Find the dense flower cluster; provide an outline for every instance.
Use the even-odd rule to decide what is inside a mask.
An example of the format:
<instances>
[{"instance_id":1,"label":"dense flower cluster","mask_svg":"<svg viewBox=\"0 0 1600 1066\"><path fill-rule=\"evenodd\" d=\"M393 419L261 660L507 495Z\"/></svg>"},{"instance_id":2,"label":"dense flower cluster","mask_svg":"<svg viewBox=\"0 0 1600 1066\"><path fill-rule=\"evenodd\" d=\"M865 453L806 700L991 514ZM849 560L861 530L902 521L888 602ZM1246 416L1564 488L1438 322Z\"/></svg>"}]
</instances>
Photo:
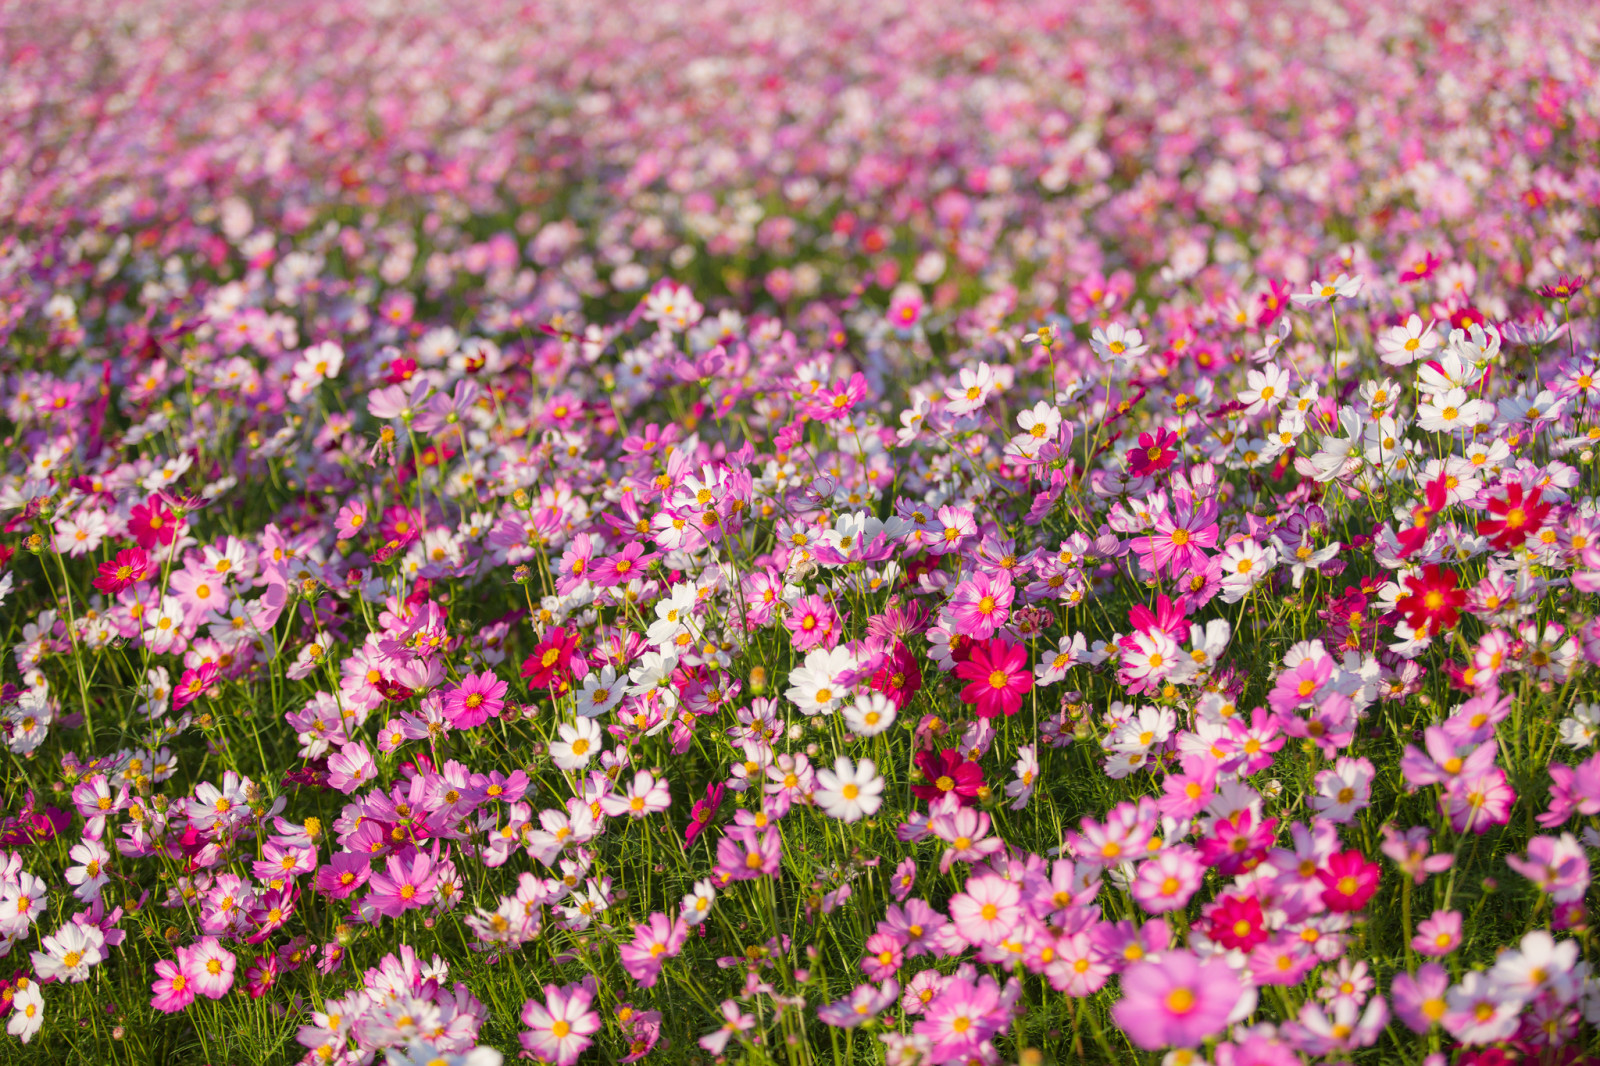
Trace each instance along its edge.
<instances>
[{"instance_id":1,"label":"dense flower cluster","mask_svg":"<svg viewBox=\"0 0 1600 1066\"><path fill-rule=\"evenodd\" d=\"M0 1006L19 1061L296 1061L327 1066L757 1060L999 1064L1058 1047L1063 1061L1280 1066L1309 1061L1575 1063L1600 1047L1588 852L1600 843L1599 323L1590 281L1600 243L1600 31L1583 4L1075 4L485 4L435 9L309 0L272 6L130 0L102 18L47 2L7 12L0 102L0 621L11 656L0 686Z\"/></svg>"}]
</instances>

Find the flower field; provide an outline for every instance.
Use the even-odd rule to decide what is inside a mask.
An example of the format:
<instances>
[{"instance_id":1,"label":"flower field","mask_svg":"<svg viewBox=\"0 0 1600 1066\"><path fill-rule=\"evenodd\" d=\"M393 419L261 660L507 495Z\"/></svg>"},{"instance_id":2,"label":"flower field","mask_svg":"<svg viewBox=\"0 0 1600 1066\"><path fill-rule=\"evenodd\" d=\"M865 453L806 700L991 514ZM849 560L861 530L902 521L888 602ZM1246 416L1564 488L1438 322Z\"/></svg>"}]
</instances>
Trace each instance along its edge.
<instances>
[{"instance_id":1,"label":"flower field","mask_svg":"<svg viewBox=\"0 0 1600 1066\"><path fill-rule=\"evenodd\" d=\"M603 4L585 0L0 0L0 731L0 1063L496 1066L501 1063L1008 1064L1566 1066L1600 1063L1600 947L1588 915L1600 803L1600 23L1588 2L1169 0L730 0Z\"/></svg>"}]
</instances>

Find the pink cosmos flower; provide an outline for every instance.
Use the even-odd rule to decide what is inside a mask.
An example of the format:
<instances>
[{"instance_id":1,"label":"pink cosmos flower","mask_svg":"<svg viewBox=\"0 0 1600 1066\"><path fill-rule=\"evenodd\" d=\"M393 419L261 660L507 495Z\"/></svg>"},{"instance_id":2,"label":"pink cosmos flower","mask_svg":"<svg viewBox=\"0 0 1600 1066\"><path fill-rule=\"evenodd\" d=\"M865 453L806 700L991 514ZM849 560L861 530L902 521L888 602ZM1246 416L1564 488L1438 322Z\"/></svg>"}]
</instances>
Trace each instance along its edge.
<instances>
[{"instance_id":1,"label":"pink cosmos flower","mask_svg":"<svg viewBox=\"0 0 1600 1066\"><path fill-rule=\"evenodd\" d=\"M781 866L781 838L776 828L771 826L759 831L752 826L732 826L718 844L716 872L730 880L747 880L765 876L776 876Z\"/></svg>"},{"instance_id":2,"label":"pink cosmos flower","mask_svg":"<svg viewBox=\"0 0 1600 1066\"><path fill-rule=\"evenodd\" d=\"M970 509L947 504L937 511L937 525L926 541L927 552L934 555L941 555L959 551L964 544L978 534L977 524Z\"/></svg>"},{"instance_id":3,"label":"pink cosmos flower","mask_svg":"<svg viewBox=\"0 0 1600 1066\"><path fill-rule=\"evenodd\" d=\"M129 532L133 535L140 548L149 551L159 546L170 546L174 541L183 522L162 503L160 497L152 495L144 504L135 505L131 510L128 525Z\"/></svg>"},{"instance_id":4,"label":"pink cosmos flower","mask_svg":"<svg viewBox=\"0 0 1600 1066\"><path fill-rule=\"evenodd\" d=\"M903 964L904 958L901 940L894 934L879 932L868 937L865 944L865 952L860 965L869 981L879 982L895 977Z\"/></svg>"},{"instance_id":5,"label":"pink cosmos flower","mask_svg":"<svg viewBox=\"0 0 1600 1066\"><path fill-rule=\"evenodd\" d=\"M1434 855L1430 853L1430 829L1426 826L1415 826L1401 832L1391 824L1385 824L1382 828L1384 840L1380 846L1383 853L1398 865L1402 871L1413 878L1414 884L1421 885L1430 874L1441 872L1453 865L1454 855L1447 853Z\"/></svg>"},{"instance_id":6,"label":"pink cosmos flower","mask_svg":"<svg viewBox=\"0 0 1600 1066\"><path fill-rule=\"evenodd\" d=\"M357 742L346 745L328 759L328 785L346 794L354 792L377 776L377 767L364 743Z\"/></svg>"},{"instance_id":7,"label":"pink cosmos flower","mask_svg":"<svg viewBox=\"0 0 1600 1066\"><path fill-rule=\"evenodd\" d=\"M867 380L862 373L856 372L845 382L822 385L805 399L805 414L811 419L825 422L847 417L851 410L868 396L869 389Z\"/></svg>"},{"instance_id":8,"label":"pink cosmos flower","mask_svg":"<svg viewBox=\"0 0 1600 1066\"><path fill-rule=\"evenodd\" d=\"M482 724L491 717L498 717L503 707L508 685L491 671L464 675L459 685L446 692L443 697L443 709L452 726L457 729L468 729Z\"/></svg>"},{"instance_id":9,"label":"pink cosmos flower","mask_svg":"<svg viewBox=\"0 0 1600 1066\"><path fill-rule=\"evenodd\" d=\"M530 1028L518 1037L525 1050L538 1061L553 1066L572 1066L593 1041L592 1037L601 1027L600 1015L591 1009L594 993L591 977L581 983L563 987L553 984L544 986L545 1002L530 998L525 1004L521 1016L522 1022Z\"/></svg>"},{"instance_id":10,"label":"pink cosmos flower","mask_svg":"<svg viewBox=\"0 0 1600 1066\"><path fill-rule=\"evenodd\" d=\"M92 583L95 588L112 595L143 581L156 572L157 568L150 555L142 547L119 551L113 559L98 566L98 575Z\"/></svg>"},{"instance_id":11,"label":"pink cosmos flower","mask_svg":"<svg viewBox=\"0 0 1600 1066\"><path fill-rule=\"evenodd\" d=\"M1506 855L1506 862L1514 870L1531 881L1556 903L1571 903L1583 900L1590 883L1590 866L1586 850L1575 836L1564 832L1559 838L1546 835L1535 836L1529 842L1526 856Z\"/></svg>"},{"instance_id":12,"label":"pink cosmos flower","mask_svg":"<svg viewBox=\"0 0 1600 1066\"><path fill-rule=\"evenodd\" d=\"M665 778L657 778L648 771L639 771L625 793L610 793L600 800L602 809L607 816L616 817L626 815L637 819L666 810L670 805L670 792Z\"/></svg>"},{"instance_id":13,"label":"pink cosmos flower","mask_svg":"<svg viewBox=\"0 0 1600 1066\"><path fill-rule=\"evenodd\" d=\"M368 517L366 503L358 500L344 504L338 512L335 521L335 532L340 540L352 540L359 536L365 527Z\"/></svg>"},{"instance_id":14,"label":"pink cosmos flower","mask_svg":"<svg viewBox=\"0 0 1600 1066\"><path fill-rule=\"evenodd\" d=\"M316 879L316 886L319 891L333 899L344 899L360 889L368 880L371 875L370 861L366 855L349 852L339 852L332 855L329 863L319 868Z\"/></svg>"},{"instance_id":15,"label":"pink cosmos flower","mask_svg":"<svg viewBox=\"0 0 1600 1066\"><path fill-rule=\"evenodd\" d=\"M942 988L947 978L935 969L925 969L917 973L904 987L899 1005L906 1015L920 1015Z\"/></svg>"},{"instance_id":16,"label":"pink cosmos flower","mask_svg":"<svg viewBox=\"0 0 1600 1066\"><path fill-rule=\"evenodd\" d=\"M1302 1059L1291 1046L1259 1033L1250 1033L1234 1043L1226 1042L1217 1045L1215 1052L1216 1066L1300 1066Z\"/></svg>"},{"instance_id":17,"label":"pink cosmos flower","mask_svg":"<svg viewBox=\"0 0 1600 1066\"><path fill-rule=\"evenodd\" d=\"M913 1032L930 1040L932 1046L929 1057L931 1061L963 1061L976 1054L986 1041L1009 1024L1011 1011L1002 1001L1001 990L993 977L985 975L975 983L958 976L951 977L924 1010L924 1016L914 1024Z\"/></svg>"},{"instance_id":18,"label":"pink cosmos flower","mask_svg":"<svg viewBox=\"0 0 1600 1066\"><path fill-rule=\"evenodd\" d=\"M1450 976L1442 965L1430 962L1422 965L1414 975L1402 972L1394 977L1391 987L1391 994L1395 1014L1407 1027L1420 1034L1425 1034L1444 1017L1447 1009L1446 995L1450 987Z\"/></svg>"},{"instance_id":19,"label":"pink cosmos flower","mask_svg":"<svg viewBox=\"0 0 1600 1066\"><path fill-rule=\"evenodd\" d=\"M747 1032L756 1025L755 1016L744 1013L734 999L723 1000L720 1009L723 1021L719 1028L702 1037L698 1041L699 1046L710 1054L718 1056L722 1055L729 1041L739 1033Z\"/></svg>"},{"instance_id":20,"label":"pink cosmos flower","mask_svg":"<svg viewBox=\"0 0 1600 1066\"><path fill-rule=\"evenodd\" d=\"M248 943L261 943L269 939L290 920L296 909L300 890L291 882L282 888L264 892L255 898L248 914L249 920L257 929L247 939Z\"/></svg>"},{"instance_id":21,"label":"pink cosmos flower","mask_svg":"<svg viewBox=\"0 0 1600 1066\"><path fill-rule=\"evenodd\" d=\"M1221 1032L1244 992L1238 979L1227 963L1214 959L1203 963L1189 951L1164 952L1159 961L1139 961L1122 974L1122 997L1112 1008L1113 1018L1135 1044L1149 1051L1167 1047L1193 1047Z\"/></svg>"},{"instance_id":22,"label":"pink cosmos flower","mask_svg":"<svg viewBox=\"0 0 1600 1066\"><path fill-rule=\"evenodd\" d=\"M1271 938L1255 947L1248 955L1247 964L1253 981L1258 985L1294 986L1300 984L1322 960L1299 938L1275 933Z\"/></svg>"},{"instance_id":23,"label":"pink cosmos flower","mask_svg":"<svg viewBox=\"0 0 1600 1066\"><path fill-rule=\"evenodd\" d=\"M923 313L924 307L923 294L917 286L910 283L902 283L893 290L887 311L887 319L891 327L903 333L908 333L916 327ZM974 384L966 388L957 388L953 386L947 391L957 393L956 399L965 400L975 389L981 391L980 385ZM971 371L964 371L961 379L963 387L968 384L966 375Z\"/></svg>"},{"instance_id":24,"label":"pink cosmos flower","mask_svg":"<svg viewBox=\"0 0 1600 1066\"><path fill-rule=\"evenodd\" d=\"M216 937L208 936L189 946L179 949L179 963L183 973L188 977L190 988L197 994L212 999L221 999L233 986L236 964L235 956L223 947Z\"/></svg>"},{"instance_id":25,"label":"pink cosmos flower","mask_svg":"<svg viewBox=\"0 0 1600 1066\"><path fill-rule=\"evenodd\" d=\"M372 874L367 900L381 914L394 918L407 910L423 907L432 901L439 878L432 859L425 853L417 852L408 867L399 856L391 854L387 860L386 873Z\"/></svg>"},{"instance_id":26,"label":"pink cosmos flower","mask_svg":"<svg viewBox=\"0 0 1600 1066\"><path fill-rule=\"evenodd\" d=\"M1280 675L1268 697L1268 702L1273 711L1281 715L1286 715L1314 701L1318 693L1332 677L1334 662L1331 656L1313 656L1303 660L1293 668Z\"/></svg>"},{"instance_id":27,"label":"pink cosmos flower","mask_svg":"<svg viewBox=\"0 0 1600 1066\"><path fill-rule=\"evenodd\" d=\"M648 924L635 925L635 940L619 948L623 967L641 988L649 988L654 986L665 959L678 955L681 951L688 934L688 927L681 917L670 921L663 912L651 914Z\"/></svg>"},{"instance_id":28,"label":"pink cosmos flower","mask_svg":"<svg viewBox=\"0 0 1600 1066\"><path fill-rule=\"evenodd\" d=\"M692 808L690 821L685 831L685 846L691 846L714 817L721 804L726 791L726 785L722 783L712 783L707 785L704 799L696 801Z\"/></svg>"},{"instance_id":29,"label":"pink cosmos flower","mask_svg":"<svg viewBox=\"0 0 1600 1066\"><path fill-rule=\"evenodd\" d=\"M1243 810L1228 818L1219 818L1214 821L1209 835L1199 842L1200 859L1208 866L1215 867L1223 877L1230 877L1242 871L1252 869L1261 862L1274 839L1277 819L1269 818L1257 824L1251 811Z\"/></svg>"},{"instance_id":30,"label":"pink cosmos flower","mask_svg":"<svg viewBox=\"0 0 1600 1066\"><path fill-rule=\"evenodd\" d=\"M1219 767L1218 761L1203 754L1185 756L1182 762L1183 773L1168 775L1163 782L1163 795L1157 802L1162 815L1182 821L1193 818L1203 810L1214 794Z\"/></svg>"},{"instance_id":31,"label":"pink cosmos flower","mask_svg":"<svg viewBox=\"0 0 1600 1066\"><path fill-rule=\"evenodd\" d=\"M944 610L957 633L978 640L988 640L1006 621L1015 596L1015 590L1009 575L1003 571L998 574L979 572L959 584Z\"/></svg>"},{"instance_id":32,"label":"pink cosmos flower","mask_svg":"<svg viewBox=\"0 0 1600 1066\"><path fill-rule=\"evenodd\" d=\"M897 943L902 954L908 958L923 954L942 954L950 939L945 933L949 924L943 915L923 900L914 898L908 901L903 908L895 903L888 906L884 919L877 923L876 934L888 935Z\"/></svg>"},{"instance_id":33,"label":"pink cosmos flower","mask_svg":"<svg viewBox=\"0 0 1600 1066\"><path fill-rule=\"evenodd\" d=\"M151 1006L157 1010L168 1013L174 1013L184 1010L195 1001L196 995L190 977L182 971L178 962L170 960L158 960L155 964L157 980L151 984L152 993Z\"/></svg>"},{"instance_id":34,"label":"pink cosmos flower","mask_svg":"<svg viewBox=\"0 0 1600 1066\"><path fill-rule=\"evenodd\" d=\"M1024 961L1029 969L1042 972L1054 990L1076 997L1092 995L1102 989L1115 970L1103 949L1088 931L1059 936L1052 940L1037 938L1040 942L1025 954Z\"/></svg>"},{"instance_id":35,"label":"pink cosmos flower","mask_svg":"<svg viewBox=\"0 0 1600 1066\"><path fill-rule=\"evenodd\" d=\"M1135 900L1143 909L1152 914L1165 913L1183 908L1200 886L1204 877L1205 869L1192 849L1179 845L1164 849L1142 864L1131 888Z\"/></svg>"},{"instance_id":36,"label":"pink cosmos flower","mask_svg":"<svg viewBox=\"0 0 1600 1066\"><path fill-rule=\"evenodd\" d=\"M1439 798L1440 811L1448 815L1453 830L1459 834L1470 830L1480 836L1494 826L1508 824L1516 795L1504 771L1496 767L1480 775L1469 778L1464 775L1451 780Z\"/></svg>"},{"instance_id":37,"label":"pink cosmos flower","mask_svg":"<svg viewBox=\"0 0 1600 1066\"><path fill-rule=\"evenodd\" d=\"M1248 952L1268 938L1261 902L1252 896L1224 895L1204 910L1209 923L1208 933L1212 940L1228 948Z\"/></svg>"},{"instance_id":38,"label":"pink cosmos flower","mask_svg":"<svg viewBox=\"0 0 1600 1066\"><path fill-rule=\"evenodd\" d=\"M840 1028L855 1028L874 1018L885 1009L893 1004L900 994L900 985L891 978L881 988L871 984L858 984L849 996L819 1008L817 1012L818 1018L825 1024Z\"/></svg>"},{"instance_id":39,"label":"pink cosmos flower","mask_svg":"<svg viewBox=\"0 0 1600 1066\"><path fill-rule=\"evenodd\" d=\"M636 541L628 544L618 553L595 561L589 567L589 580L598 587L609 588L621 585L643 576L648 569L661 556L646 551L642 543Z\"/></svg>"},{"instance_id":40,"label":"pink cosmos flower","mask_svg":"<svg viewBox=\"0 0 1600 1066\"><path fill-rule=\"evenodd\" d=\"M1436 957L1448 955L1460 945L1462 933L1462 914L1456 911L1437 910L1428 918L1419 923L1411 945L1420 955Z\"/></svg>"},{"instance_id":41,"label":"pink cosmos flower","mask_svg":"<svg viewBox=\"0 0 1600 1066\"><path fill-rule=\"evenodd\" d=\"M896 902L903 902L909 894L915 884L917 867L914 859L908 857L898 864L891 879L891 892Z\"/></svg>"},{"instance_id":42,"label":"pink cosmos flower","mask_svg":"<svg viewBox=\"0 0 1600 1066\"><path fill-rule=\"evenodd\" d=\"M783 621L791 636L791 641L796 651L805 652L818 647L830 648L836 645L842 627L838 615L830 604L820 595L813 594L797 599Z\"/></svg>"},{"instance_id":43,"label":"pink cosmos flower","mask_svg":"<svg viewBox=\"0 0 1600 1066\"><path fill-rule=\"evenodd\" d=\"M1219 507L1214 500L1205 500L1196 507L1187 493L1179 493L1172 513L1164 509L1156 515L1151 530L1130 538L1129 547L1139 557L1147 570L1155 574L1170 573L1176 577L1204 567L1207 558L1205 550L1215 548L1219 533L1217 521Z\"/></svg>"},{"instance_id":44,"label":"pink cosmos flower","mask_svg":"<svg viewBox=\"0 0 1600 1066\"><path fill-rule=\"evenodd\" d=\"M991 875L982 875L968 880L964 891L950 900L950 916L957 932L962 938L974 946L998 944L1006 940L1016 928L1021 919L1020 890L1016 883Z\"/></svg>"},{"instance_id":45,"label":"pink cosmos flower","mask_svg":"<svg viewBox=\"0 0 1600 1066\"><path fill-rule=\"evenodd\" d=\"M1348 997L1335 1000L1329 1011L1315 1002L1303 1003L1295 1021L1286 1022L1280 1029L1281 1036L1304 1053L1320 1057L1373 1044L1389 1020L1387 1003L1381 995L1368 1002L1364 1010Z\"/></svg>"}]
</instances>

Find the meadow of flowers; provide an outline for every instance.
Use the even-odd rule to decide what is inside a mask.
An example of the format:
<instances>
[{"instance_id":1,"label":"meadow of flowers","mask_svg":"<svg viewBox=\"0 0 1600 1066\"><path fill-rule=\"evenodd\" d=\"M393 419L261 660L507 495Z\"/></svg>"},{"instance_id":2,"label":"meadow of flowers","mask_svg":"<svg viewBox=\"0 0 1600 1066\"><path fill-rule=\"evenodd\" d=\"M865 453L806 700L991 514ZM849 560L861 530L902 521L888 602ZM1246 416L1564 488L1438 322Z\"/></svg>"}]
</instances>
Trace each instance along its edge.
<instances>
[{"instance_id":1,"label":"meadow of flowers","mask_svg":"<svg viewBox=\"0 0 1600 1066\"><path fill-rule=\"evenodd\" d=\"M9 0L0 4L0 733L0 1062L254 1064L725 1063L1559 1064L1600 1063L1590 852L1600 844L1600 331L1600 24L1590 3L963 0L786 2Z\"/></svg>"}]
</instances>

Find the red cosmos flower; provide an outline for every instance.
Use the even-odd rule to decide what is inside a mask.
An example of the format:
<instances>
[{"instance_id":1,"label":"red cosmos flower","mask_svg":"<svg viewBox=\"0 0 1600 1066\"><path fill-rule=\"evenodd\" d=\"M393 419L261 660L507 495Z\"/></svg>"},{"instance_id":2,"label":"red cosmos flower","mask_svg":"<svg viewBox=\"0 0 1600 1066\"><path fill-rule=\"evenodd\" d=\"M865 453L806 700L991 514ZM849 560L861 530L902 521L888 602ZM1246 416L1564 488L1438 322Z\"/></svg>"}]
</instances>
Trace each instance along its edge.
<instances>
[{"instance_id":1,"label":"red cosmos flower","mask_svg":"<svg viewBox=\"0 0 1600 1066\"><path fill-rule=\"evenodd\" d=\"M1519 482L1511 482L1506 487L1506 497L1502 499L1490 499L1487 510L1500 517L1480 520L1476 526L1478 534L1489 536L1495 550L1507 551L1519 546L1530 536L1538 532L1552 509L1552 505L1541 499L1541 489L1537 487L1526 493Z\"/></svg>"},{"instance_id":2,"label":"red cosmos flower","mask_svg":"<svg viewBox=\"0 0 1600 1066\"><path fill-rule=\"evenodd\" d=\"M1336 853L1328 858L1327 868L1317 871L1317 876L1323 887L1321 899L1329 909L1336 912L1349 912L1361 909L1376 891L1379 883L1380 871L1378 864L1369 861L1358 851L1350 850Z\"/></svg>"},{"instance_id":3,"label":"red cosmos flower","mask_svg":"<svg viewBox=\"0 0 1600 1066\"><path fill-rule=\"evenodd\" d=\"M142 548L119 551L113 560L99 564L98 575L92 583L95 588L114 595L133 585L143 581L153 573L155 568L148 553Z\"/></svg>"},{"instance_id":4,"label":"red cosmos flower","mask_svg":"<svg viewBox=\"0 0 1600 1066\"><path fill-rule=\"evenodd\" d=\"M893 651L871 680L871 688L886 695L894 705L897 712L905 709L920 689L922 682L921 671L915 657L904 643L897 642Z\"/></svg>"},{"instance_id":5,"label":"red cosmos flower","mask_svg":"<svg viewBox=\"0 0 1600 1066\"><path fill-rule=\"evenodd\" d=\"M1421 573L1407 576L1403 582L1408 592L1396 601L1396 606L1410 626L1419 633L1429 626L1434 626L1429 632L1438 633L1453 628L1467 599L1466 590L1457 588L1457 573L1434 564L1424 565Z\"/></svg>"},{"instance_id":6,"label":"red cosmos flower","mask_svg":"<svg viewBox=\"0 0 1600 1066\"><path fill-rule=\"evenodd\" d=\"M957 676L970 682L961 692L963 702L975 704L978 716L990 719L1002 713L1008 716L1013 715L1021 708L1023 694L1033 688L1033 677L1027 661L1027 650L1021 645L997 637L974 643L970 656L954 669Z\"/></svg>"},{"instance_id":7,"label":"red cosmos flower","mask_svg":"<svg viewBox=\"0 0 1600 1066\"><path fill-rule=\"evenodd\" d=\"M1143 433L1139 436L1137 446L1130 450L1130 472L1137 476L1157 473L1171 466L1177 454L1175 449L1180 437L1174 432L1166 429L1158 429L1155 434Z\"/></svg>"},{"instance_id":8,"label":"red cosmos flower","mask_svg":"<svg viewBox=\"0 0 1600 1066\"><path fill-rule=\"evenodd\" d=\"M577 634L568 634L563 628L558 627L550 630L546 637L521 665L521 676L526 679L529 688L558 688L570 673L570 663L578 642Z\"/></svg>"},{"instance_id":9,"label":"red cosmos flower","mask_svg":"<svg viewBox=\"0 0 1600 1066\"><path fill-rule=\"evenodd\" d=\"M1412 509L1412 526L1398 533L1396 538L1401 548L1400 554L1403 559L1415 553L1426 541L1432 517L1444 510L1448 497L1448 475L1441 473L1435 480L1427 484L1425 501Z\"/></svg>"},{"instance_id":10,"label":"red cosmos flower","mask_svg":"<svg viewBox=\"0 0 1600 1066\"><path fill-rule=\"evenodd\" d=\"M922 751L916 756L915 765L922 773L926 783L911 786L911 791L920 798L931 802L946 793L954 793L963 806L970 806L976 799L984 783L982 769L976 761L967 761L957 749L947 749L936 754L930 751Z\"/></svg>"},{"instance_id":11,"label":"red cosmos flower","mask_svg":"<svg viewBox=\"0 0 1600 1066\"><path fill-rule=\"evenodd\" d=\"M135 505L130 512L128 527L140 547L147 550L172 544L177 535L179 522L175 514L166 507L157 496L151 495L145 504Z\"/></svg>"},{"instance_id":12,"label":"red cosmos flower","mask_svg":"<svg viewBox=\"0 0 1600 1066\"><path fill-rule=\"evenodd\" d=\"M1247 952L1268 939L1268 933L1264 926L1264 915L1259 901L1253 897L1224 896L1211 914L1209 934L1211 938L1229 948L1235 948Z\"/></svg>"}]
</instances>

